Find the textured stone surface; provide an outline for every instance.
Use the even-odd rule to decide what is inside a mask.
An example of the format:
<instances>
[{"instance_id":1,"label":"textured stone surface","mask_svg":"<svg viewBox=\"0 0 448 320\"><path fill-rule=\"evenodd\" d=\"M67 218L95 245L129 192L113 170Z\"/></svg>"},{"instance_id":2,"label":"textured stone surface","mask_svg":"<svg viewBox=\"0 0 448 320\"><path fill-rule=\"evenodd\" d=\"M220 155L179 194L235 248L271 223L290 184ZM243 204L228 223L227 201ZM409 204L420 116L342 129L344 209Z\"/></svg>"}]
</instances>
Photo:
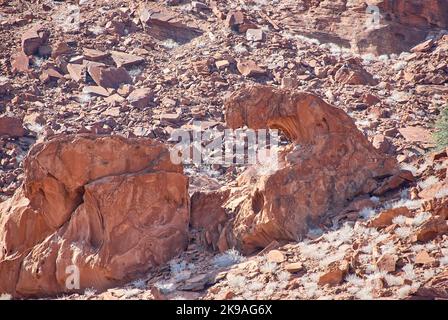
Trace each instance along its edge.
<instances>
[{"instance_id":1,"label":"textured stone surface","mask_svg":"<svg viewBox=\"0 0 448 320\"><path fill-rule=\"evenodd\" d=\"M5 135L11 137L22 137L25 133L25 129L23 128L23 124L21 119L16 117L2 116L0 116L0 136Z\"/></svg>"},{"instance_id":2,"label":"textured stone surface","mask_svg":"<svg viewBox=\"0 0 448 320\"><path fill-rule=\"evenodd\" d=\"M11 199L0 205L0 291L20 296L52 295L70 291L65 287L66 268L75 265L80 269L80 289L91 288L104 289L131 279L165 262L184 249L187 243L187 233L189 218L188 180L182 173L182 168L170 163L168 150L161 144L148 139L138 140L128 140L118 137L83 136L59 137L33 148L25 163L26 176L24 184Z\"/></svg>"},{"instance_id":3,"label":"textured stone surface","mask_svg":"<svg viewBox=\"0 0 448 320\"><path fill-rule=\"evenodd\" d=\"M267 246L272 240L294 240L301 236L311 227L318 224L320 219L346 205L348 201L358 195L371 192L377 187L377 179L395 173L395 160L379 153L357 129L352 120L341 110L331 106L313 94L274 89L266 86L250 86L235 92L226 102L226 123L231 128L248 127L253 129L278 128L292 141L296 147L281 151L279 168L268 174L264 173L255 166L245 171L239 178L239 187L233 189L224 206L232 215L231 219L221 233L220 240L220 250L236 246L247 252Z\"/></svg>"}]
</instances>

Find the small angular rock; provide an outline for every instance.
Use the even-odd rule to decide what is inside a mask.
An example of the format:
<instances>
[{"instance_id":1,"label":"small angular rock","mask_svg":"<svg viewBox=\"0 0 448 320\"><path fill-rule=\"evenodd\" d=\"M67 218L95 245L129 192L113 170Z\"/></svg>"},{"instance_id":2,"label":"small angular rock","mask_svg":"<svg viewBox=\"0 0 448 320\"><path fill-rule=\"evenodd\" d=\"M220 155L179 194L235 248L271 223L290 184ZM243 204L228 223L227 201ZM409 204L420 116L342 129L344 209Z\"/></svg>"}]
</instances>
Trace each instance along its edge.
<instances>
[{"instance_id":1,"label":"small angular rock","mask_svg":"<svg viewBox=\"0 0 448 320\"><path fill-rule=\"evenodd\" d=\"M132 106L139 108L143 108L147 107L150 102L152 101L153 97L153 91L149 88L138 88L133 91L128 95L127 100Z\"/></svg>"},{"instance_id":2,"label":"small angular rock","mask_svg":"<svg viewBox=\"0 0 448 320\"><path fill-rule=\"evenodd\" d=\"M121 84L126 83L132 83L132 80L128 72L122 67L118 68L110 67L105 67L101 65L89 64L87 70L89 74L98 86L106 88L111 88L118 89Z\"/></svg>"},{"instance_id":3,"label":"small angular rock","mask_svg":"<svg viewBox=\"0 0 448 320\"><path fill-rule=\"evenodd\" d=\"M112 58L114 61L117 67L124 67L126 68L137 65L143 62L144 62L144 58L134 55L122 52L116 51L111 51L110 53Z\"/></svg>"},{"instance_id":4,"label":"small angular rock","mask_svg":"<svg viewBox=\"0 0 448 320\"><path fill-rule=\"evenodd\" d=\"M248 41L252 41L259 42L264 40L264 35L263 30L259 29L248 29L246 32L246 37Z\"/></svg>"},{"instance_id":5,"label":"small angular rock","mask_svg":"<svg viewBox=\"0 0 448 320\"><path fill-rule=\"evenodd\" d=\"M281 251L277 250L272 250L268 252L266 256L268 261L277 263L281 263L285 261L285 257L283 253Z\"/></svg>"},{"instance_id":6,"label":"small angular rock","mask_svg":"<svg viewBox=\"0 0 448 320\"><path fill-rule=\"evenodd\" d=\"M25 131L22 124L22 120L16 117L2 116L0 114L0 136L5 135L11 137L20 137L24 136L25 132Z\"/></svg>"},{"instance_id":7,"label":"small angular rock","mask_svg":"<svg viewBox=\"0 0 448 320\"><path fill-rule=\"evenodd\" d=\"M237 67L239 72L243 75L249 77L254 77L266 75L266 70L260 67L252 60L239 60L237 63Z\"/></svg>"},{"instance_id":8,"label":"small angular rock","mask_svg":"<svg viewBox=\"0 0 448 320\"><path fill-rule=\"evenodd\" d=\"M49 32L43 27L39 25L36 25L26 30L22 35L21 40L22 48L23 52L27 55L32 55L36 53L41 45L42 45L47 41L49 36Z\"/></svg>"}]
</instances>

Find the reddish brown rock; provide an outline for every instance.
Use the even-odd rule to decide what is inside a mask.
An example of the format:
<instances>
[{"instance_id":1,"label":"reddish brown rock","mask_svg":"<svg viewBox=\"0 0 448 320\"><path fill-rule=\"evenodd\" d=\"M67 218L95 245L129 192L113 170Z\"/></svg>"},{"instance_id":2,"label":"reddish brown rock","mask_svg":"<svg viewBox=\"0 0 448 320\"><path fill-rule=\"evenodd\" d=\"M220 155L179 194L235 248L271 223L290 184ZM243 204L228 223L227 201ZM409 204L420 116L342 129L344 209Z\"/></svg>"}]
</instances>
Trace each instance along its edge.
<instances>
[{"instance_id":1,"label":"reddish brown rock","mask_svg":"<svg viewBox=\"0 0 448 320\"><path fill-rule=\"evenodd\" d=\"M111 56L115 63L117 67L125 67L125 68L137 65L143 62L144 58L134 55L123 52L115 51L111 51Z\"/></svg>"},{"instance_id":2,"label":"reddish brown rock","mask_svg":"<svg viewBox=\"0 0 448 320\"><path fill-rule=\"evenodd\" d=\"M418 191L418 196L420 199L424 199L429 200L435 198L436 194L442 190L447 187L444 183L439 181L435 183L430 186L425 188L419 192Z\"/></svg>"},{"instance_id":3,"label":"reddish brown rock","mask_svg":"<svg viewBox=\"0 0 448 320\"><path fill-rule=\"evenodd\" d=\"M235 128L246 126L253 129L278 128L295 144L302 146L296 150L287 149L279 154L279 168L268 174L258 171L257 167L250 168L239 177L238 182L239 188L233 191L224 205L232 218L221 233L220 239L221 243L226 242L228 247L238 247L247 253L266 246L274 240L293 240L307 232L309 226L316 224L328 213L345 207L349 200L360 194L371 192L376 186L375 179L396 173L396 161L379 153L356 127L351 119L341 110L331 106L318 97L309 93L284 90L277 90L267 86L254 86L243 88L232 95L226 103L226 122L228 127Z\"/></svg>"},{"instance_id":4,"label":"reddish brown rock","mask_svg":"<svg viewBox=\"0 0 448 320\"><path fill-rule=\"evenodd\" d=\"M41 75L40 76L40 80L45 83L55 80L64 79L64 77L59 71L54 68L49 68L44 70L43 70Z\"/></svg>"},{"instance_id":5,"label":"reddish brown rock","mask_svg":"<svg viewBox=\"0 0 448 320\"><path fill-rule=\"evenodd\" d=\"M421 226L417 230L414 240L424 242L432 240L440 235L445 235L448 231L448 198L444 197L445 198L436 199L436 198L423 202L422 209L431 213L433 216Z\"/></svg>"},{"instance_id":6,"label":"reddish brown rock","mask_svg":"<svg viewBox=\"0 0 448 320\"><path fill-rule=\"evenodd\" d=\"M72 52L71 46L70 48L65 41L59 41L54 45L52 47L51 54L52 58L56 58L62 55L68 54Z\"/></svg>"},{"instance_id":7,"label":"reddish brown rock","mask_svg":"<svg viewBox=\"0 0 448 320\"><path fill-rule=\"evenodd\" d=\"M384 136L384 135L378 134L380 135L375 135L372 142L373 146L382 152L382 153L393 154L395 150L395 148L390 138Z\"/></svg>"},{"instance_id":8,"label":"reddish brown rock","mask_svg":"<svg viewBox=\"0 0 448 320\"><path fill-rule=\"evenodd\" d=\"M434 144L431 133L426 129L421 127L406 127L404 128L400 128L399 131L400 133L407 141L412 142L420 142L430 144Z\"/></svg>"},{"instance_id":9,"label":"reddish brown rock","mask_svg":"<svg viewBox=\"0 0 448 320\"><path fill-rule=\"evenodd\" d=\"M34 146L25 162L25 182L10 200L0 203L0 292L7 292L17 296L34 296L51 295L73 291L66 287L67 268L77 267L80 275L80 290L87 288L104 289L130 280L165 262L184 249L186 245L189 216L188 180L182 173L182 167L171 163L169 153L165 146L149 139L125 139L117 136L113 137L84 135L72 136L59 136L45 143Z\"/></svg>"},{"instance_id":10,"label":"reddish brown rock","mask_svg":"<svg viewBox=\"0 0 448 320\"><path fill-rule=\"evenodd\" d=\"M83 89L83 93L91 94L99 96L108 97L110 94L110 92L106 89L100 86L85 86Z\"/></svg>"},{"instance_id":11,"label":"reddish brown rock","mask_svg":"<svg viewBox=\"0 0 448 320\"><path fill-rule=\"evenodd\" d=\"M381 102L381 100L376 96L372 94L368 93L367 93L363 95L362 100L365 103L370 106L372 106Z\"/></svg>"},{"instance_id":12,"label":"reddish brown rock","mask_svg":"<svg viewBox=\"0 0 448 320\"><path fill-rule=\"evenodd\" d=\"M435 261L435 259L429 255L427 251L423 250L416 254L415 261L416 264L429 265L433 264Z\"/></svg>"},{"instance_id":13,"label":"reddish brown rock","mask_svg":"<svg viewBox=\"0 0 448 320\"><path fill-rule=\"evenodd\" d=\"M22 35L21 40L22 48L23 52L27 55L32 55L36 53L40 46L44 44L48 40L49 32L43 27L39 25L36 25L25 31Z\"/></svg>"},{"instance_id":14,"label":"reddish brown rock","mask_svg":"<svg viewBox=\"0 0 448 320\"><path fill-rule=\"evenodd\" d=\"M212 63L212 61L208 60L201 60L193 63L193 66L192 66L195 71L201 75L208 75L210 72L210 67Z\"/></svg>"},{"instance_id":15,"label":"reddish brown rock","mask_svg":"<svg viewBox=\"0 0 448 320\"><path fill-rule=\"evenodd\" d=\"M132 79L128 73L123 67L117 68L110 67L106 67L102 65L92 64L88 64L87 69L88 72L97 85L106 88L111 88L118 89L121 84L126 83L132 83Z\"/></svg>"},{"instance_id":16,"label":"reddish brown rock","mask_svg":"<svg viewBox=\"0 0 448 320\"><path fill-rule=\"evenodd\" d=\"M228 13L226 17L226 22L225 20L227 27L228 27L235 31L236 31L240 30L238 29L239 25L243 24L245 19L243 12L239 11L232 11Z\"/></svg>"},{"instance_id":17,"label":"reddish brown rock","mask_svg":"<svg viewBox=\"0 0 448 320\"><path fill-rule=\"evenodd\" d=\"M339 262L335 262L331 264L328 268L329 270L324 273L319 277L318 284L321 286L327 285L331 286L335 286L341 283L344 279L348 272L349 268L349 263L346 261L343 261Z\"/></svg>"},{"instance_id":18,"label":"reddish brown rock","mask_svg":"<svg viewBox=\"0 0 448 320\"><path fill-rule=\"evenodd\" d=\"M448 221L442 216L433 216L420 227L418 229L415 236L415 240L419 241L424 242L430 241L436 238L437 236L442 235L448 232Z\"/></svg>"},{"instance_id":19,"label":"reddish brown rock","mask_svg":"<svg viewBox=\"0 0 448 320\"><path fill-rule=\"evenodd\" d=\"M253 77L262 76L266 74L266 70L258 66L254 61L250 60L239 60L237 63L237 68L240 73L245 76L249 77Z\"/></svg>"},{"instance_id":20,"label":"reddish brown rock","mask_svg":"<svg viewBox=\"0 0 448 320\"><path fill-rule=\"evenodd\" d=\"M139 11L139 16L140 20L145 27L147 26L146 30L150 35L159 40L171 39L179 43L186 43L199 36L204 32L196 27L187 25L178 20L175 14L169 11L152 11L142 6Z\"/></svg>"},{"instance_id":21,"label":"reddish brown rock","mask_svg":"<svg viewBox=\"0 0 448 320\"><path fill-rule=\"evenodd\" d=\"M152 101L153 97L153 91L149 88L139 88L134 90L128 95L127 99L132 106L139 108L143 108L147 107L150 102Z\"/></svg>"},{"instance_id":22,"label":"reddish brown rock","mask_svg":"<svg viewBox=\"0 0 448 320\"><path fill-rule=\"evenodd\" d=\"M242 11L232 11L227 14L226 21L225 20L227 27L228 27L234 31L241 33L245 33L250 29L256 29L259 27L258 26L250 21L245 15Z\"/></svg>"},{"instance_id":23,"label":"reddish brown rock","mask_svg":"<svg viewBox=\"0 0 448 320\"><path fill-rule=\"evenodd\" d=\"M379 82L374 79L372 75L363 68L359 63L353 59L340 68L336 73L334 77L335 81L339 83L351 85L375 85Z\"/></svg>"},{"instance_id":24,"label":"reddish brown rock","mask_svg":"<svg viewBox=\"0 0 448 320\"><path fill-rule=\"evenodd\" d=\"M403 185L407 183L412 183L415 179L411 171L405 170L399 170L401 171L383 181L381 185L376 189L372 193L377 196L382 195L389 191L394 190Z\"/></svg>"},{"instance_id":25,"label":"reddish brown rock","mask_svg":"<svg viewBox=\"0 0 448 320\"><path fill-rule=\"evenodd\" d=\"M424 52L428 51L432 48L434 44L434 40L432 39L430 39L424 42L419 44L410 50L412 52Z\"/></svg>"},{"instance_id":26,"label":"reddish brown rock","mask_svg":"<svg viewBox=\"0 0 448 320\"><path fill-rule=\"evenodd\" d=\"M408 26L426 28L436 26L440 28L448 28L448 18L446 14L448 10L448 2L441 0L425 0L425 2L404 0L381 0L379 4L380 10L393 13L400 23Z\"/></svg>"},{"instance_id":27,"label":"reddish brown rock","mask_svg":"<svg viewBox=\"0 0 448 320\"><path fill-rule=\"evenodd\" d=\"M371 200L369 196L366 196L368 195L357 198L355 198L344 211L344 213L353 212L357 212L361 211L365 208L371 208L375 207L375 202Z\"/></svg>"},{"instance_id":28,"label":"reddish brown rock","mask_svg":"<svg viewBox=\"0 0 448 320\"><path fill-rule=\"evenodd\" d=\"M93 61L97 61L95 62L101 61L110 55L108 54L110 53L94 49L86 48L84 48L83 52L83 56L88 60Z\"/></svg>"},{"instance_id":29,"label":"reddish brown rock","mask_svg":"<svg viewBox=\"0 0 448 320\"><path fill-rule=\"evenodd\" d=\"M448 198L446 195L445 197L439 198L434 198L423 202L422 207L422 209L428 212L430 212L435 216L439 216L443 218L441 219L448 219Z\"/></svg>"},{"instance_id":30,"label":"reddish brown rock","mask_svg":"<svg viewBox=\"0 0 448 320\"><path fill-rule=\"evenodd\" d=\"M408 208L406 207L398 207L400 208L395 208L384 211L380 213L374 218L369 222L369 226L372 227L380 228L382 227L386 227L392 224L392 220L396 217L401 216L410 216L410 212Z\"/></svg>"},{"instance_id":31,"label":"reddish brown rock","mask_svg":"<svg viewBox=\"0 0 448 320\"><path fill-rule=\"evenodd\" d=\"M410 0L378 0L372 1L355 0L342 2L336 1L302 1L303 5L300 11L300 20L294 15L284 15L283 23L296 32L326 42L330 41L338 45L350 48L354 51L363 53L388 54L408 51L417 44L423 42L430 33L432 28L446 29L448 21L446 14L448 4L443 0L414 1ZM367 2L373 6L369 8ZM377 10L374 6L378 6Z\"/></svg>"},{"instance_id":32,"label":"reddish brown rock","mask_svg":"<svg viewBox=\"0 0 448 320\"><path fill-rule=\"evenodd\" d=\"M418 289L414 296L415 298L420 299L435 300L433 299L442 300L448 300L448 271L445 271L440 274L434 277L429 280L423 285Z\"/></svg>"},{"instance_id":33,"label":"reddish brown rock","mask_svg":"<svg viewBox=\"0 0 448 320\"><path fill-rule=\"evenodd\" d=\"M398 260L398 258L396 255L384 254L378 260L376 264L378 268L380 271L391 272L395 272L396 268L396 264Z\"/></svg>"},{"instance_id":34,"label":"reddish brown rock","mask_svg":"<svg viewBox=\"0 0 448 320\"><path fill-rule=\"evenodd\" d=\"M16 117L2 116L0 116L0 136L4 135L12 137L20 137L24 136L25 132L24 128L23 127L22 120Z\"/></svg>"},{"instance_id":35,"label":"reddish brown rock","mask_svg":"<svg viewBox=\"0 0 448 320\"><path fill-rule=\"evenodd\" d=\"M21 51L12 56L11 60L12 72L27 72L31 69L29 67L30 63L30 60L28 56L24 53Z\"/></svg>"},{"instance_id":36,"label":"reddish brown rock","mask_svg":"<svg viewBox=\"0 0 448 320\"><path fill-rule=\"evenodd\" d=\"M69 63L68 65L67 63L67 70L71 78L76 82L81 82L85 77L85 73L84 75L85 70L85 66L81 64L73 64Z\"/></svg>"},{"instance_id":37,"label":"reddish brown rock","mask_svg":"<svg viewBox=\"0 0 448 320\"><path fill-rule=\"evenodd\" d=\"M217 249L217 245L221 231L228 220L225 208L223 206L229 194L229 190L226 191L200 192L194 192L191 198L191 226L196 229L202 232L202 242L207 246L215 250Z\"/></svg>"}]
</instances>

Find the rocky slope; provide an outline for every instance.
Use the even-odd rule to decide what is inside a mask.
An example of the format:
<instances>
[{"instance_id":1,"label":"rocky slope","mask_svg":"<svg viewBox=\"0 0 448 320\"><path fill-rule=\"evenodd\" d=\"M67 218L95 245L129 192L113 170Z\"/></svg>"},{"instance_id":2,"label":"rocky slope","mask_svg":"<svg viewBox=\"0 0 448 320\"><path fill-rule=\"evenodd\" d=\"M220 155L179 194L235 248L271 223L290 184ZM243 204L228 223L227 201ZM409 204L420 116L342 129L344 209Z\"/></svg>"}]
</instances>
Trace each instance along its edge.
<instances>
[{"instance_id":1,"label":"rocky slope","mask_svg":"<svg viewBox=\"0 0 448 320\"><path fill-rule=\"evenodd\" d=\"M177 299L372 299L447 298L448 260L448 151L434 151L432 136L434 123L448 99L448 26L447 1L348 1L202 1L100 1L0 0L0 293L5 297L52 297L63 294L63 299ZM265 168L260 166L173 164L168 154L175 141L170 137L176 129L191 130L199 120L203 129L213 128L221 132L227 128L280 129L279 168ZM80 290L67 289L66 273L71 264L80 268Z\"/></svg>"}]
</instances>

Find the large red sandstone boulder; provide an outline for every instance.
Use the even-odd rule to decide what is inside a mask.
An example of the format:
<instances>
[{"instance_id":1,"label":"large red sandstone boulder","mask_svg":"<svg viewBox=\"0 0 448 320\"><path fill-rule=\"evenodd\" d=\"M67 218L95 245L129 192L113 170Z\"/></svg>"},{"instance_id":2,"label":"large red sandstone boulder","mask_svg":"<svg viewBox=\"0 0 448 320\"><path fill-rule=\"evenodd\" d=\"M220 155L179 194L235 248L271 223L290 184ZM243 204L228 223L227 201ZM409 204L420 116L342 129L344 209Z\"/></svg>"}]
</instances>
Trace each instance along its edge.
<instances>
[{"instance_id":1,"label":"large red sandstone boulder","mask_svg":"<svg viewBox=\"0 0 448 320\"><path fill-rule=\"evenodd\" d=\"M253 129L272 128L280 129L294 144L281 153L279 168L275 171L267 174L255 166L247 169L238 179L238 187L231 189L230 194L224 201L214 193L210 194L209 200L224 209L230 217L226 224L222 224L222 211L218 210L208 211L210 215L217 214L216 223L221 222L219 234L209 238L218 238L217 246L221 251L231 247L237 247L246 253L265 247L274 240L295 240L304 235L310 227L315 227L330 214L336 213L356 196L373 192L382 178L396 173L396 161L375 149L357 128L352 120L344 111L328 104L320 98L310 93L275 89L267 86L252 86L238 91L231 95L226 104L226 122L231 129L246 126ZM202 215L195 210L206 210L209 204L203 196L192 199L193 217ZM209 233L218 228L214 225L212 229L204 227Z\"/></svg>"},{"instance_id":2,"label":"large red sandstone boulder","mask_svg":"<svg viewBox=\"0 0 448 320\"><path fill-rule=\"evenodd\" d=\"M80 289L90 288L103 289L128 281L167 261L184 249L187 243L189 216L188 180L182 173L182 167L171 163L169 153L165 146L149 139L127 139L116 136L110 137L83 135L71 136L59 136L50 141L33 147L24 163L25 182L12 198L0 205L0 292L10 293L16 296L34 296L51 295L71 291L66 287L67 271L76 266L80 275Z\"/></svg>"}]
</instances>

